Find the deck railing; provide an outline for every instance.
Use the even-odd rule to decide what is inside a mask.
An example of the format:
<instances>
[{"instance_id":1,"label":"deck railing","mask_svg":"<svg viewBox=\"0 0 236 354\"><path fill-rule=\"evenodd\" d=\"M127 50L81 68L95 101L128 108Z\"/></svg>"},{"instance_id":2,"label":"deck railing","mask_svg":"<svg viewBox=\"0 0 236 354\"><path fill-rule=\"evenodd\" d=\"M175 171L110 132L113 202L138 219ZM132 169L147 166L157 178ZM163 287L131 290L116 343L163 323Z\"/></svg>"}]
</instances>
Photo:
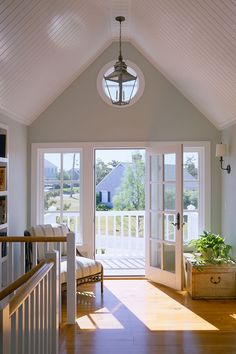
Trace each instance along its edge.
<instances>
[{"instance_id":1,"label":"deck railing","mask_svg":"<svg viewBox=\"0 0 236 354\"><path fill-rule=\"evenodd\" d=\"M114 257L144 257L144 237L145 215L145 211L96 211L96 253L99 258Z\"/></svg>"},{"instance_id":2,"label":"deck railing","mask_svg":"<svg viewBox=\"0 0 236 354\"><path fill-rule=\"evenodd\" d=\"M115 211L96 211L96 226L95 231L96 243L96 254L99 259L114 257L126 257L135 258L144 257L145 253L145 211ZM189 211L185 211L183 215L184 216L183 237L184 243L188 243L192 239L197 237L198 233L198 212L193 210ZM175 237L175 229L172 224L174 221L174 214L166 213L164 221L165 240L169 241L173 241Z\"/></svg>"},{"instance_id":3,"label":"deck railing","mask_svg":"<svg viewBox=\"0 0 236 354\"><path fill-rule=\"evenodd\" d=\"M22 276L6 288L0 294L0 353L5 354L29 354L33 353L44 354L57 354L59 342L58 340L59 322L59 271L58 267L59 261L58 252L54 251L46 254L46 260L42 261L35 267L27 273ZM17 292L12 296L15 291Z\"/></svg>"}]
</instances>

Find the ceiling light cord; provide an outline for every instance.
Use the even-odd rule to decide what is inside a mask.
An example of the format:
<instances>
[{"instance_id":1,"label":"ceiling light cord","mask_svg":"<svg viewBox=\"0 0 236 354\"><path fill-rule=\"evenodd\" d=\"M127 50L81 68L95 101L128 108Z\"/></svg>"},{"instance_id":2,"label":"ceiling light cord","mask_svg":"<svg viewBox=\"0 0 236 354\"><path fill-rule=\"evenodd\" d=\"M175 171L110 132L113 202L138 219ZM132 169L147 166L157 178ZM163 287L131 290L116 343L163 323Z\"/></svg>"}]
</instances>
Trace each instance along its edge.
<instances>
[{"instance_id":1,"label":"ceiling light cord","mask_svg":"<svg viewBox=\"0 0 236 354\"><path fill-rule=\"evenodd\" d=\"M120 32L119 43L120 41L119 46L119 61L122 61L123 59L121 49L121 21L119 21L120 23Z\"/></svg>"},{"instance_id":2,"label":"ceiling light cord","mask_svg":"<svg viewBox=\"0 0 236 354\"><path fill-rule=\"evenodd\" d=\"M121 22L125 21L125 17L121 16L118 16L114 19L120 23L120 27L119 38L119 55L118 59L121 63L123 60L123 58L121 48Z\"/></svg>"}]
</instances>

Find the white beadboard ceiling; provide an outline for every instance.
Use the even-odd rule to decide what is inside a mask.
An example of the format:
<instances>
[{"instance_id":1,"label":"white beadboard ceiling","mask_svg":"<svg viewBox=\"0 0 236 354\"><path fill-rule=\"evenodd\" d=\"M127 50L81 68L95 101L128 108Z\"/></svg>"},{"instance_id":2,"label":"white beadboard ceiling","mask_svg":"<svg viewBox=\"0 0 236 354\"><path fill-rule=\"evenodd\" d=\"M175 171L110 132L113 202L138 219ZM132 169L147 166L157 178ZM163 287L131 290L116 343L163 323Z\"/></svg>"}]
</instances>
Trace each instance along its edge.
<instances>
[{"instance_id":1,"label":"white beadboard ceiling","mask_svg":"<svg viewBox=\"0 0 236 354\"><path fill-rule=\"evenodd\" d=\"M126 21L122 27L122 40L129 40L159 70L211 121L220 129L232 124L236 119L236 0L73 0L0 0L0 110L22 123L31 124L50 104L112 41L117 40L119 27L114 18L118 15L125 15Z\"/></svg>"}]
</instances>

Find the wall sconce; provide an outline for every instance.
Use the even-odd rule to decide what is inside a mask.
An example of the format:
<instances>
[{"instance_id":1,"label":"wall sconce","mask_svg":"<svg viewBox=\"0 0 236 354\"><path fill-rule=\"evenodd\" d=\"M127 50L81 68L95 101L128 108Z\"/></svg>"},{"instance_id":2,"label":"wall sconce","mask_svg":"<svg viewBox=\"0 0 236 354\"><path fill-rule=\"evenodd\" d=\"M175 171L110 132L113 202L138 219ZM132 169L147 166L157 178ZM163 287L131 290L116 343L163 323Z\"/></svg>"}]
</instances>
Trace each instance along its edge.
<instances>
[{"instance_id":1,"label":"wall sconce","mask_svg":"<svg viewBox=\"0 0 236 354\"><path fill-rule=\"evenodd\" d=\"M227 145L225 144L219 143L221 144L216 144L216 157L220 157L220 162L221 168L222 170L226 170L228 174L231 172L231 166L229 165L228 164L226 168L223 167L223 161L224 163L223 156L224 156L228 155L227 154Z\"/></svg>"}]
</instances>

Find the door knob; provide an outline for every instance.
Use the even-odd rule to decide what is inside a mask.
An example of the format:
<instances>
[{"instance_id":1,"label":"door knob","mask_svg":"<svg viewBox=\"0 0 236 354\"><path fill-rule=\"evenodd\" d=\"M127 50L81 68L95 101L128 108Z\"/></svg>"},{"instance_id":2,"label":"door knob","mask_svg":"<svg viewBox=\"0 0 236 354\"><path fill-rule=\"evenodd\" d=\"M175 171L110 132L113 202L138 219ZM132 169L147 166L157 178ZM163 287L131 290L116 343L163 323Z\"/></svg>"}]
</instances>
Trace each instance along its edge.
<instances>
[{"instance_id":1,"label":"door knob","mask_svg":"<svg viewBox=\"0 0 236 354\"><path fill-rule=\"evenodd\" d=\"M180 213L177 213L176 220L176 221L174 224L172 221L172 225L178 228L177 229L178 231L180 228Z\"/></svg>"}]
</instances>

